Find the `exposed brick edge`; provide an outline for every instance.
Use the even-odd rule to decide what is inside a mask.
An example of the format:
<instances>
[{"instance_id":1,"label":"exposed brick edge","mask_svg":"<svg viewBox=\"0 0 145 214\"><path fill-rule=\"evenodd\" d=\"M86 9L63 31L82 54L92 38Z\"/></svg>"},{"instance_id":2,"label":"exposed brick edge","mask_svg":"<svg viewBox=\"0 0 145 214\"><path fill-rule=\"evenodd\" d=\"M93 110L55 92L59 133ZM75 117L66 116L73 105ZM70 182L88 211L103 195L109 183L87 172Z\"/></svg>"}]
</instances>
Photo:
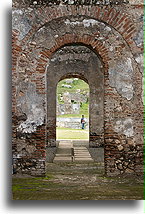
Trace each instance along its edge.
<instances>
[{"instance_id":1,"label":"exposed brick edge","mask_svg":"<svg viewBox=\"0 0 145 214\"><path fill-rule=\"evenodd\" d=\"M16 66L17 66L18 59L22 51L22 47L19 44L18 38L19 34L20 33L16 30L13 30L12 33L12 124L13 122L12 129L12 135L13 139L16 138L17 138L17 134L15 122L17 112L16 107L16 98L17 86L16 82L18 77L17 76ZM45 125L41 126L43 127L38 127L37 132L32 135L32 139L34 134L35 135L35 139L37 135L39 138L38 142L36 138L37 149L31 158L44 160L45 158ZM14 151L16 146L16 143L12 142L12 151ZM27 160L27 157L23 159L26 160ZM40 139L41 136L41 141ZM41 157L40 155L41 152Z\"/></svg>"},{"instance_id":2,"label":"exposed brick edge","mask_svg":"<svg viewBox=\"0 0 145 214\"><path fill-rule=\"evenodd\" d=\"M47 61L50 57L51 59L52 54L57 51L57 50L63 46L68 44L79 43L89 46L95 51L99 54L104 64L104 67L107 68L108 68L108 62L110 59L108 55L108 50L103 44L103 43L97 40L95 40L93 36L85 35L81 37L79 35L71 34L65 34L64 36L60 37L55 40L55 46L48 50L44 50L39 53L42 55L40 55L37 66L36 71L40 72L41 73L45 73L45 69L47 64Z\"/></svg>"},{"instance_id":3,"label":"exposed brick edge","mask_svg":"<svg viewBox=\"0 0 145 214\"><path fill-rule=\"evenodd\" d=\"M108 77L108 63L110 59L109 57L108 50L103 44L103 43L97 40L95 40L93 36L85 35L80 37L79 35L71 34L65 34L65 35L56 39L55 44L52 48L48 50L44 50L40 52L40 57L39 57L37 66L36 71L37 72L41 74L45 74L46 70L47 63L48 61L55 52L63 46L69 44L77 43L82 44L89 46L100 55L101 58L103 63L104 63L104 70L105 74L104 77L107 81ZM105 160L105 171L107 171L107 164ZM44 90L43 93L46 93L46 90ZM38 79L37 82L39 84ZM106 92L107 94L107 90L106 88ZM39 92L40 94L42 93L40 92Z\"/></svg>"},{"instance_id":4,"label":"exposed brick edge","mask_svg":"<svg viewBox=\"0 0 145 214\"><path fill-rule=\"evenodd\" d=\"M61 18L63 17L67 17L71 15L74 16L79 15L86 16L92 19L96 19L97 20L105 23L120 33L129 46L134 46L134 42L132 39L133 36L136 31L136 29L133 22L132 21L126 14L121 11L119 11L114 8L108 6L106 10L106 7L92 6L90 11L90 8L86 6L80 7L72 6L68 6L66 7L65 5L61 7L54 6L53 8L48 7L41 9L43 8L37 8L36 13L42 22L38 24L33 26L32 29L22 41L22 44L26 44L25 43L28 39L29 38L43 26L47 23L55 19Z\"/></svg>"},{"instance_id":5,"label":"exposed brick edge","mask_svg":"<svg viewBox=\"0 0 145 214\"><path fill-rule=\"evenodd\" d=\"M12 116L15 111L16 113L16 96L14 96L16 93L16 84L14 80L18 79L17 78L17 76L16 67L18 58L22 50L22 49L20 45L18 45L18 40L19 32L17 30L13 30L12 33L12 95L13 93L12 102Z\"/></svg>"}]
</instances>

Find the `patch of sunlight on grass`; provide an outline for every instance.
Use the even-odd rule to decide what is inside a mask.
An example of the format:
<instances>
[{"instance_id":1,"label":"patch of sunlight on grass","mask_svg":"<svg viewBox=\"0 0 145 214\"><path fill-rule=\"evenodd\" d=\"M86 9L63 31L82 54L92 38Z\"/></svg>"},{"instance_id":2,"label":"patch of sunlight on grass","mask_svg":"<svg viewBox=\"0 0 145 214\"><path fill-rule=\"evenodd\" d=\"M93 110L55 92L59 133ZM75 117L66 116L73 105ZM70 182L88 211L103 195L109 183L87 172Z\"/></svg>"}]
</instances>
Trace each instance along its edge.
<instances>
[{"instance_id":1,"label":"patch of sunlight on grass","mask_svg":"<svg viewBox=\"0 0 145 214\"><path fill-rule=\"evenodd\" d=\"M89 132L88 130L76 129L61 128L57 128L56 131L56 135L58 140L61 139L74 139L85 140L89 140Z\"/></svg>"}]
</instances>

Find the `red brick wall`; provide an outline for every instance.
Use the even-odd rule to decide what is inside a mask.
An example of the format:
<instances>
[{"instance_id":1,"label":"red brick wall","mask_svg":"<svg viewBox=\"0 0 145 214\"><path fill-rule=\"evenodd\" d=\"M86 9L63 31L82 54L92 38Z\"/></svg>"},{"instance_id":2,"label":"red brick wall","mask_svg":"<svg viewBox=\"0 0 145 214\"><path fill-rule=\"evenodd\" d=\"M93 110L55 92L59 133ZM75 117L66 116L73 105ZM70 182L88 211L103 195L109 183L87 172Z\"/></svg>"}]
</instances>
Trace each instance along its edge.
<instances>
[{"instance_id":1,"label":"red brick wall","mask_svg":"<svg viewBox=\"0 0 145 214\"><path fill-rule=\"evenodd\" d=\"M143 14L143 6L126 6L122 5L113 7L107 6L102 7L98 6L92 6L91 9L87 6L79 7L67 5L67 6L40 7L30 12L24 12L25 16L31 21L31 29L26 34L23 39L19 39L19 31L14 29L12 37L12 72L13 80L12 90L13 96L12 100L13 126L13 150L14 156L17 156L18 150L17 142L30 146L32 144L35 148L31 153L23 156L19 159L15 158L16 168L20 159L22 167L20 167L20 171L33 174L37 171L37 175L45 173L45 159L46 133L46 127L46 114L44 117L44 122L42 126L38 126L36 132L28 134L20 133L17 129L20 124L21 120L19 120L20 116L22 117L22 113L18 107L18 100L20 96L19 84L25 80L29 81L34 84L36 84L36 94L43 96L46 103L47 92L45 79L46 77L46 69L49 60L56 51L62 47L69 44L81 44L90 47L100 58L104 67L104 88L105 92L104 97L104 116L105 114L104 127L105 153L105 167L106 173L110 174L115 173L132 172L136 171L138 173L142 171L143 152L143 105L141 101L142 88L142 76L136 63L135 56L143 52L143 46L137 46L134 38L136 34L142 26L142 22L133 21L139 16L139 13ZM36 34L39 30L55 20L59 21L62 17L64 19L71 16L77 17L78 15L99 21L109 27L117 33L114 36L114 43L109 46L110 38L106 38L102 41L96 39L98 32L88 34L80 35L77 33L68 33L67 31L53 40L50 48L37 46L37 42L40 38L34 39ZM128 102L118 94L110 84L109 73L108 71L112 62L112 54L110 50L111 45L114 46L117 40L121 41L119 45L115 47L114 56L114 60L117 60L121 52L125 53L125 49L132 57L134 72L133 76L134 92L134 97L128 107ZM124 134L119 134L114 131L114 121L120 118L124 118L131 117L134 122L134 137L128 139ZM122 109L121 113L115 112L110 107L108 103L110 96L112 100L118 100L122 105ZM23 71L23 66L25 69L25 74L20 74L20 70ZM129 144L129 140L135 141L135 143ZM117 148L122 148L116 145L122 145L123 149L121 150ZM40 168L40 161L44 164ZM45 114L48 113L45 105ZM131 159L131 163L126 161ZM25 92L22 91L22 97ZM28 163L30 159L32 163Z\"/></svg>"}]
</instances>

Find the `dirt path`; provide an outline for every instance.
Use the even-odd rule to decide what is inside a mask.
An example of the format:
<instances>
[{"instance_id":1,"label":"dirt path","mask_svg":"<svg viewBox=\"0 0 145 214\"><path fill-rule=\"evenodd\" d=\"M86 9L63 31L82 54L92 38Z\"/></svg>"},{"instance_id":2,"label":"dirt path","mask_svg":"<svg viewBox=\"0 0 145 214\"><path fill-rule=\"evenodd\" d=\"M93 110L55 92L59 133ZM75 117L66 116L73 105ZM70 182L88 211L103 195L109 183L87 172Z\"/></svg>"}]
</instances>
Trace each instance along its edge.
<instances>
[{"instance_id":1,"label":"dirt path","mask_svg":"<svg viewBox=\"0 0 145 214\"><path fill-rule=\"evenodd\" d=\"M22 177L22 176L17 177L15 175L13 178L13 199L16 200L107 200L111 199L116 200L143 200L143 180L137 177L129 176L123 177L125 176L108 177L108 178L104 176L103 165L95 163L84 164L76 163L65 163L61 164L47 163L47 176L44 178Z\"/></svg>"}]
</instances>

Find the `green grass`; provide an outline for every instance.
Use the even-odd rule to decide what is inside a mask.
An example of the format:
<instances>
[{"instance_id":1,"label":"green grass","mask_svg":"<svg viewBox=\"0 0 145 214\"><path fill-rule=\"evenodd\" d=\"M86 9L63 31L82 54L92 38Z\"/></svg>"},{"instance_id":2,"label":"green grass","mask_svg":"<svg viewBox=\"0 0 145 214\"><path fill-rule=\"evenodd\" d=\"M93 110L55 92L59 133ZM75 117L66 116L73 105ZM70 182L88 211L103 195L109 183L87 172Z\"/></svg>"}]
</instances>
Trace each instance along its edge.
<instances>
[{"instance_id":1,"label":"green grass","mask_svg":"<svg viewBox=\"0 0 145 214\"><path fill-rule=\"evenodd\" d=\"M67 84L66 81L67 80L63 80L58 83L57 88L57 93L59 94L67 92L71 93L75 93L79 88L81 91L81 93L86 92L90 91L89 90L89 87L87 83L80 79L76 80L74 80L74 82L70 84ZM66 88L62 87L63 83L64 85L70 85L73 87L71 88ZM71 79L73 79L72 77Z\"/></svg>"},{"instance_id":2,"label":"green grass","mask_svg":"<svg viewBox=\"0 0 145 214\"><path fill-rule=\"evenodd\" d=\"M61 95L62 95L67 92L72 93L78 93L77 90L79 89L81 91L79 92L81 94L85 94L89 92L89 87L87 83L80 79L76 80L73 81L73 83L69 83L69 84L66 83L66 79L61 81L60 81L57 86L57 99L59 104L63 104L65 102L60 99ZM78 114L70 114L58 115L58 117L66 117L73 118L78 117L76 118L81 118L82 114L83 116L84 114L87 119L89 116L89 103L87 100L87 103L82 103L80 109L80 113ZM63 83L65 85L70 85L73 87L71 88L66 88L62 87ZM73 78L72 78L70 79L75 79ZM89 97L88 98L89 100Z\"/></svg>"},{"instance_id":3,"label":"green grass","mask_svg":"<svg viewBox=\"0 0 145 214\"><path fill-rule=\"evenodd\" d=\"M77 129L61 128L57 128L56 131L56 135L58 140L61 139L75 139L84 140L88 140L89 138L89 134L88 130Z\"/></svg>"},{"instance_id":4,"label":"green grass","mask_svg":"<svg viewBox=\"0 0 145 214\"><path fill-rule=\"evenodd\" d=\"M47 177L33 178L35 177L13 177L12 182L12 194L13 200L112 200L143 200L143 183L139 181L133 177L121 178L118 176L109 178L103 177L103 172L97 172L96 169L92 168L88 166L86 168L78 166L80 168L76 168L76 165L57 165L53 164L50 168L49 164L47 170L51 171ZM95 178L96 182L88 182ZM95 166L93 162L91 166Z\"/></svg>"}]
</instances>

